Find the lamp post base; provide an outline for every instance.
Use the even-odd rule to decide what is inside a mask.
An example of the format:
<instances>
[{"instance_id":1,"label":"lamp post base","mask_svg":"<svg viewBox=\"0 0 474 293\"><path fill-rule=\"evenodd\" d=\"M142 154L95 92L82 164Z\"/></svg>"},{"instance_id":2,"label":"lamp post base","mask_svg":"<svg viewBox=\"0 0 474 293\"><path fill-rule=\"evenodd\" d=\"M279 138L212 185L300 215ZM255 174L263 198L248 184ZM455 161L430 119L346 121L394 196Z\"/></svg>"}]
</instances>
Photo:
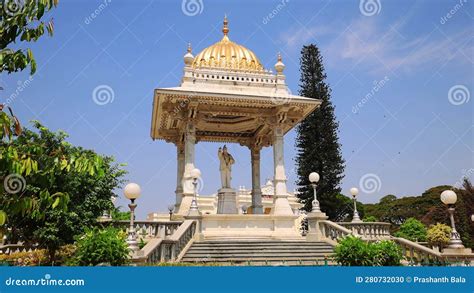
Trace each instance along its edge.
<instances>
[{"instance_id":1,"label":"lamp post base","mask_svg":"<svg viewBox=\"0 0 474 293\"><path fill-rule=\"evenodd\" d=\"M451 238L451 239L448 244L447 248L452 249L463 249L465 248L460 239L455 238Z\"/></svg>"},{"instance_id":2,"label":"lamp post base","mask_svg":"<svg viewBox=\"0 0 474 293\"><path fill-rule=\"evenodd\" d=\"M201 214L198 208L196 200L197 199L193 199L191 205L191 206L187 215L188 216L200 216Z\"/></svg>"},{"instance_id":3,"label":"lamp post base","mask_svg":"<svg viewBox=\"0 0 474 293\"><path fill-rule=\"evenodd\" d=\"M312 202L312 211L310 212L315 213L321 213L319 201L316 199L315 198Z\"/></svg>"},{"instance_id":4,"label":"lamp post base","mask_svg":"<svg viewBox=\"0 0 474 293\"><path fill-rule=\"evenodd\" d=\"M135 236L132 236L130 232L129 235L126 242L127 242L129 249L134 252L139 250L138 243ZM135 233L134 231L133 233Z\"/></svg>"},{"instance_id":5,"label":"lamp post base","mask_svg":"<svg viewBox=\"0 0 474 293\"><path fill-rule=\"evenodd\" d=\"M448 244L448 248L453 249L464 249L460 235L457 231L455 226L454 213L455 209L453 204L448 209L449 214L450 216L451 228L452 228L450 240Z\"/></svg>"},{"instance_id":6,"label":"lamp post base","mask_svg":"<svg viewBox=\"0 0 474 293\"><path fill-rule=\"evenodd\" d=\"M357 211L355 211L353 217L352 221L350 222L355 223L362 223L363 221L361 220Z\"/></svg>"}]
</instances>

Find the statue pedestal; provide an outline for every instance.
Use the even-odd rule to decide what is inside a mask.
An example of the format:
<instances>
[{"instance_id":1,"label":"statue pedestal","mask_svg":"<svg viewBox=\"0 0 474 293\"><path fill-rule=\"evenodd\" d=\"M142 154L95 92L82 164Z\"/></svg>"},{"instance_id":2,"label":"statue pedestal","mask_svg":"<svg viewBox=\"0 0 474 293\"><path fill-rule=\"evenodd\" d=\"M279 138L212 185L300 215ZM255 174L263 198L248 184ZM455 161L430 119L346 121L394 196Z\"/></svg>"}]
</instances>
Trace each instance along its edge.
<instances>
[{"instance_id":1,"label":"statue pedestal","mask_svg":"<svg viewBox=\"0 0 474 293\"><path fill-rule=\"evenodd\" d=\"M235 190L231 188L222 188L218 190L218 201L217 214L238 214L237 203L237 195Z\"/></svg>"}]
</instances>

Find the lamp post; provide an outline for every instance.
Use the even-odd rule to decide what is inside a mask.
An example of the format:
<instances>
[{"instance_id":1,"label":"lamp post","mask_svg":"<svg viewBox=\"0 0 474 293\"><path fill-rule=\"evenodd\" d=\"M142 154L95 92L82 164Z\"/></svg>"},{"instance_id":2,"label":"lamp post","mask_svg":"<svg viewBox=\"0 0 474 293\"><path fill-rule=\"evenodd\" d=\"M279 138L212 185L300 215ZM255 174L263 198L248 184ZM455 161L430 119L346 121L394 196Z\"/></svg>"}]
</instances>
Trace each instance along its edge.
<instances>
[{"instance_id":1,"label":"lamp post","mask_svg":"<svg viewBox=\"0 0 474 293\"><path fill-rule=\"evenodd\" d=\"M193 193L194 191L193 198L189 211L188 216L199 216L200 214L197 203L197 189L198 179L199 179L201 175L201 171L198 169L196 168L190 171L192 172L190 173L193 180L192 185L193 183Z\"/></svg>"},{"instance_id":2,"label":"lamp post","mask_svg":"<svg viewBox=\"0 0 474 293\"><path fill-rule=\"evenodd\" d=\"M357 188L354 187L350 189L350 192L353 198L354 203L354 207L353 218L351 222L354 223L360 223L362 222L359 216L359 214L357 210L357 203L356 198L359 192Z\"/></svg>"},{"instance_id":3,"label":"lamp post","mask_svg":"<svg viewBox=\"0 0 474 293\"><path fill-rule=\"evenodd\" d=\"M454 205L455 204L457 200L457 196L455 192L451 190L446 190L441 193L440 198L443 203L447 205L448 205L448 211L450 216L451 228L452 228L450 242L449 240L448 248L458 249L460 248L464 248L460 235L456 230L455 226L454 213L455 210Z\"/></svg>"},{"instance_id":4,"label":"lamp post","mask_svg":"<svg viewBox=\"0 0 474 293\"><path fill-rule=\"evenodd\" d=\"M169 204L171 205L168 205L169 217L170 222L172 219L172 217L175 206L174 204Z\"/></svg>"},{"instance_id":5,"label":"lamp post","mask_svg":"<svg viewBox=\"0 0 474 293\"><path fill-rule=\"evenodd\" d=\"M315 213L319 213L321 212L319 202L317 199L317 192L316 190L317 184L320 178L319 174L315 172L313 172L309 174L309 181L310 181L313 188L314 200L313 198L312 205L312 212Z\"/></svg>"},{"instance_id":6,"label":"lamp post","mask_svg":"<svg viewBox=\"0 0 474 293\"><path fill-rule=\"evenodd\" d=\"M139 185L135 183L130 183L125 186L124 191L125 197L129 199L132 202L128 205L129 207L131 212L130 225L127 241L130 250L134 252L139 250L136 237L136 233L134 225L134 211L137 205L135 204L135 200L140 197L141 191L141 189Z\"/></svg>"}]
</instances>

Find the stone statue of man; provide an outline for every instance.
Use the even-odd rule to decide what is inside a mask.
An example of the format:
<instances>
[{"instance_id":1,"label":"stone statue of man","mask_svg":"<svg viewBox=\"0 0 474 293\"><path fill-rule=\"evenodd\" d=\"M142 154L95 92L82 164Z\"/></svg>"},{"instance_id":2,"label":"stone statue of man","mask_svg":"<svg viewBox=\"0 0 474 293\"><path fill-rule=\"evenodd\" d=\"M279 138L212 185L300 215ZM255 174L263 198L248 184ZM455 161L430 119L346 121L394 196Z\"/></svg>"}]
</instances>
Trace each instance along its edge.
<instances>
[{"instance_id":1,"label":"stone statue of man","mask_svg":"<svg viewBox=\"0 0 474 293\"><path fill-rule=\"evenodd\" d=\"M221 146L218 151L218 155L220 162L220 166L221 178L222 188L231 188L231 171L232 165L236 162L230 153L228 153L226 145L224 145L222 149Z\"/></svg>"}]
</instances>

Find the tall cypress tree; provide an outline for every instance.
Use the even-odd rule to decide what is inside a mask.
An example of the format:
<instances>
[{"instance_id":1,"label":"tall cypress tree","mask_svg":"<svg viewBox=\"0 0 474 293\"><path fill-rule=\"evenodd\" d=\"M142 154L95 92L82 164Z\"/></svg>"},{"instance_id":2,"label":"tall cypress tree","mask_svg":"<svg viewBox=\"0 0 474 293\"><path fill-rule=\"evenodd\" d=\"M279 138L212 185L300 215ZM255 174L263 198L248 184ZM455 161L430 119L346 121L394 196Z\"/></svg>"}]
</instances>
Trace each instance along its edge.
<instances>
[{"instance_id":1,"label":"tall cypress tree","mask_svg":"<svg viewBox=\"0 0 474 293\"><path fill-rule=\"evenodd\" d=\"M346 205L338 195L341 191L340 184L344 170L344 161L341 154L341 149L338 139L338 123L335 118L334 107L331 102L331 91L326 81L326 75L324 71L323 60L317 45L311 44L302 48L300 62L301 67L300 88L299 94L302 96L321 100L323 104L298 125L296 142L297 152L297 176L298 196L306 211L310 211L312 207L313 193L308 177L311 172L319 172L320 178L317 188L317 196L320 203L321 210L327 214L331 220L337 216L337 211Z\"/></svg>"}]
</instances>

